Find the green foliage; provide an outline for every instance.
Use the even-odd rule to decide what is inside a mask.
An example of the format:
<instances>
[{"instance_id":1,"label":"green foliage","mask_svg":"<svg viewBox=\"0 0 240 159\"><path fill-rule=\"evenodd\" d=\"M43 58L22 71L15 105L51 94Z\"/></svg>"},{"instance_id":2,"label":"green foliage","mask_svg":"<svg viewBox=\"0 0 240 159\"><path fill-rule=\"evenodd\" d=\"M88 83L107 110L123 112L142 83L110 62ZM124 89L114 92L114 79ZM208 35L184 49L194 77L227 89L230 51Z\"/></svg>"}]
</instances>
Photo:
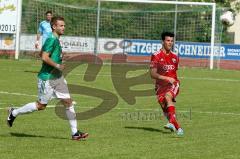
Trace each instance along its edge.
<instances>
[{"instance_id":1,"label":"green foliage","mask_svg":"<svg viewBox=\"0 0 240 159\"><path fill-rule=\"evenodd\" d=\"M162 31L174 31L174 20L175 12L174 14L175 6L173 5L160 5L150 4L146 5L130 3L117 3L110 2L101 4L101 18L104 19L100 24L100 28L99 33L100 37L138 39L145 39L158 40ZM54 15L61 15L65 17L67 26L64 34L73 36L96 37L97 1L93 0L68 0L56 0L46 3L27 0L23 0L22 32L34 34L37 32L38 24L46 18L44 14L46 10L53 10ZM177 40L181 41L206 42L210 42L211 36L211 10L205 7L199 8L191 6L178 6L178 11L185 10L189 12L179 12L177 22ZM221 4L219 1L219 5L227 6L230 3ZM196 21L196 17L204 17L206 18L201 18ZM120 8L123 12L119 12ZM151 20L153 16L155 20ZM218 17L216 21L220 21ZM131 10L133 12L127 12ZM225 31L223 35L225 37ZM227 40L222 42L228 42ZM222 26L216 25L218 27ZM149 29L142 29L147 28Z\"/></svg>"}]
</instances>

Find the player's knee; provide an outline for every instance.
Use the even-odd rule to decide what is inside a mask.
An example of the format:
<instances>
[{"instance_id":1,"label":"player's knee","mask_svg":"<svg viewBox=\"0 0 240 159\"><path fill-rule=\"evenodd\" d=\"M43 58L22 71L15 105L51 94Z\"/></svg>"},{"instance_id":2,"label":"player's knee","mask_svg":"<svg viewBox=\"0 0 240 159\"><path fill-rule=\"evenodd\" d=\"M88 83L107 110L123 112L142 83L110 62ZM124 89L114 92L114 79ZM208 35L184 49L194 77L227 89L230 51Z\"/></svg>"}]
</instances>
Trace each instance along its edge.
<instances>
[{"instance_id":1,"label":"player's knee","mask_svg":"<svg viewBox=\"0 0 240 159\"><path fill-rule=\"evenodd\" d=\"M62 99L62 101L63 105L67 107L72 106L72 100L70 99Z\"/></svg>"},{"instance_id":2,"label":"player's knee","mask_svg":"<svg viewBox=\"0 0 240 159\"><path fill-rule=\"evenodd\" d=\"M173 97L172 96L170 93L167 93L165 96L166 101L167 103L172 102Z\"/></svg>"}]
</instances>

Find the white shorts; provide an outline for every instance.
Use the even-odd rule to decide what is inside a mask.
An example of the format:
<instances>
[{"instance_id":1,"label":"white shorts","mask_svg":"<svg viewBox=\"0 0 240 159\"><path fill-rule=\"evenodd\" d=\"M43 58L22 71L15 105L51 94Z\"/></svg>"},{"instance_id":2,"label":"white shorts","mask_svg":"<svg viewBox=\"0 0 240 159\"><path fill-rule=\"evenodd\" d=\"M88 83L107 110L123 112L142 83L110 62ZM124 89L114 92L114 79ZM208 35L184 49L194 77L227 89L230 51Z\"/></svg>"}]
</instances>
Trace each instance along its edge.
<instances>
[{"instance_id":1,"label":"white shorts","mask_svg":"<svg viewBox=\"0 0 240 159\"><path fill-rule=\"evenodd\" d=\"M38 101L42 104L47 104L50 100L54 98L63 99L70 99L70 96L69 91L67 85L67 83L63 76L61 76L61 77L57 79L47 80L45 81L38 78Z\"/></svg>"}]
</instances>

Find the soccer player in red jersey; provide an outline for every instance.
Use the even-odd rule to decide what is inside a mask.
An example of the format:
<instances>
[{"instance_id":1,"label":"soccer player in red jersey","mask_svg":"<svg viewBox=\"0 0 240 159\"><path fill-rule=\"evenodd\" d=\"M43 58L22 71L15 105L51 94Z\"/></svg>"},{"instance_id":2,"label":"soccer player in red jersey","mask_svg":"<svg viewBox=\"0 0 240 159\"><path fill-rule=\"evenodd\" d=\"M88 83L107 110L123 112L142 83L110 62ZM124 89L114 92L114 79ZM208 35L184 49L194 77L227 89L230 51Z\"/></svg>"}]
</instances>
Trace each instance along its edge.
<instances>
[{"instance_id":1,"label":"soccer player in red jersey","mask_svg":"<svg viewBox=\"0 0 240 159\"><path fill-rule=\"evenodd\" d=\"M180 82L178 79L177 74L179 59L180 58L171 51L171 50L173 46L174 36L174 34L169 32L163 32L161 36L162 38L162 48L151 56L150 71L151 77L156 80L155 87L157 97L159 104L160 104L164 114L167 118L169 122L169 123L164 126L164 128L169 129L172 131L176 131L178 135L183 135L183 130L178 122L176 118L175 109L175 99L179 92L179 86Z\"/></svg>"}]
</instances>

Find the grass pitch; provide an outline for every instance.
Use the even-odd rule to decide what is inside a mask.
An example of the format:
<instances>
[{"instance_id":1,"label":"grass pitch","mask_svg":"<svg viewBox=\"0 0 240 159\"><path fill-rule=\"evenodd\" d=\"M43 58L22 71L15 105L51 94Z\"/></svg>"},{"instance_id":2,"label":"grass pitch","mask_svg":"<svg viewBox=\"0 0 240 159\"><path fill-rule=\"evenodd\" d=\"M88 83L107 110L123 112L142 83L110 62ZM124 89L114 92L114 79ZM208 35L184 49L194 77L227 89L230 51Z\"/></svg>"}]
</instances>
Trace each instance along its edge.
<instances>
[{"instance_id":1,"label":"grass pitch","mask_svg":"<svg viewBox=\"0 0 240 159\"><path fill-rule=\"evenodd\" d=\"M82 65L73 70L67 77L68 83L104 90L115 94L118 98L118 103L116 107L107 113L85 121L81 120L78 121L78 126L80 130L87 131L90 135L88 139L84 141L74 141L70 140L70 129L67 121L58 117L53 106L56 101L52 101L47 109L43 111L17 117L12 128L8 128L5 121L7 116L6 109L9 105L19 106L37 100L37 83L36 72L40 70L41 61L22 60L18 61L6 60L1 59L0 64L1 77L0 80L0 159L28 159L32 158L37 159L49 158L64 159L69 158L94 159L118 158L141 159L164 159L168 158L175 159L238 159L240 155L239 149L240 145L240 127L239 123L240 115L240 108L239 104L240 94L240 72L236 71L197 69L181 68L178 73L181 81L181 89L178 97L176 106L178 114L178 118L185 132L184 137L178 137L174 134L162 128L166 121L161 115L161 112L154 96L138 97L134 105L127 104L118 94L110 78L111 70L111 65L104 65L95 81L87 82L82 79L86 69L86 65ZM84 95L72 94L72 98L77 102L76 111L81 112L87 111L101 103L101 99L91 97ZM134 89L146 89L153 88L153 85L147 84ZM133 76L140 73L137 71L129 73ZM139 72L147 72L147 69Z\"/></svg>"}]
</instances>

